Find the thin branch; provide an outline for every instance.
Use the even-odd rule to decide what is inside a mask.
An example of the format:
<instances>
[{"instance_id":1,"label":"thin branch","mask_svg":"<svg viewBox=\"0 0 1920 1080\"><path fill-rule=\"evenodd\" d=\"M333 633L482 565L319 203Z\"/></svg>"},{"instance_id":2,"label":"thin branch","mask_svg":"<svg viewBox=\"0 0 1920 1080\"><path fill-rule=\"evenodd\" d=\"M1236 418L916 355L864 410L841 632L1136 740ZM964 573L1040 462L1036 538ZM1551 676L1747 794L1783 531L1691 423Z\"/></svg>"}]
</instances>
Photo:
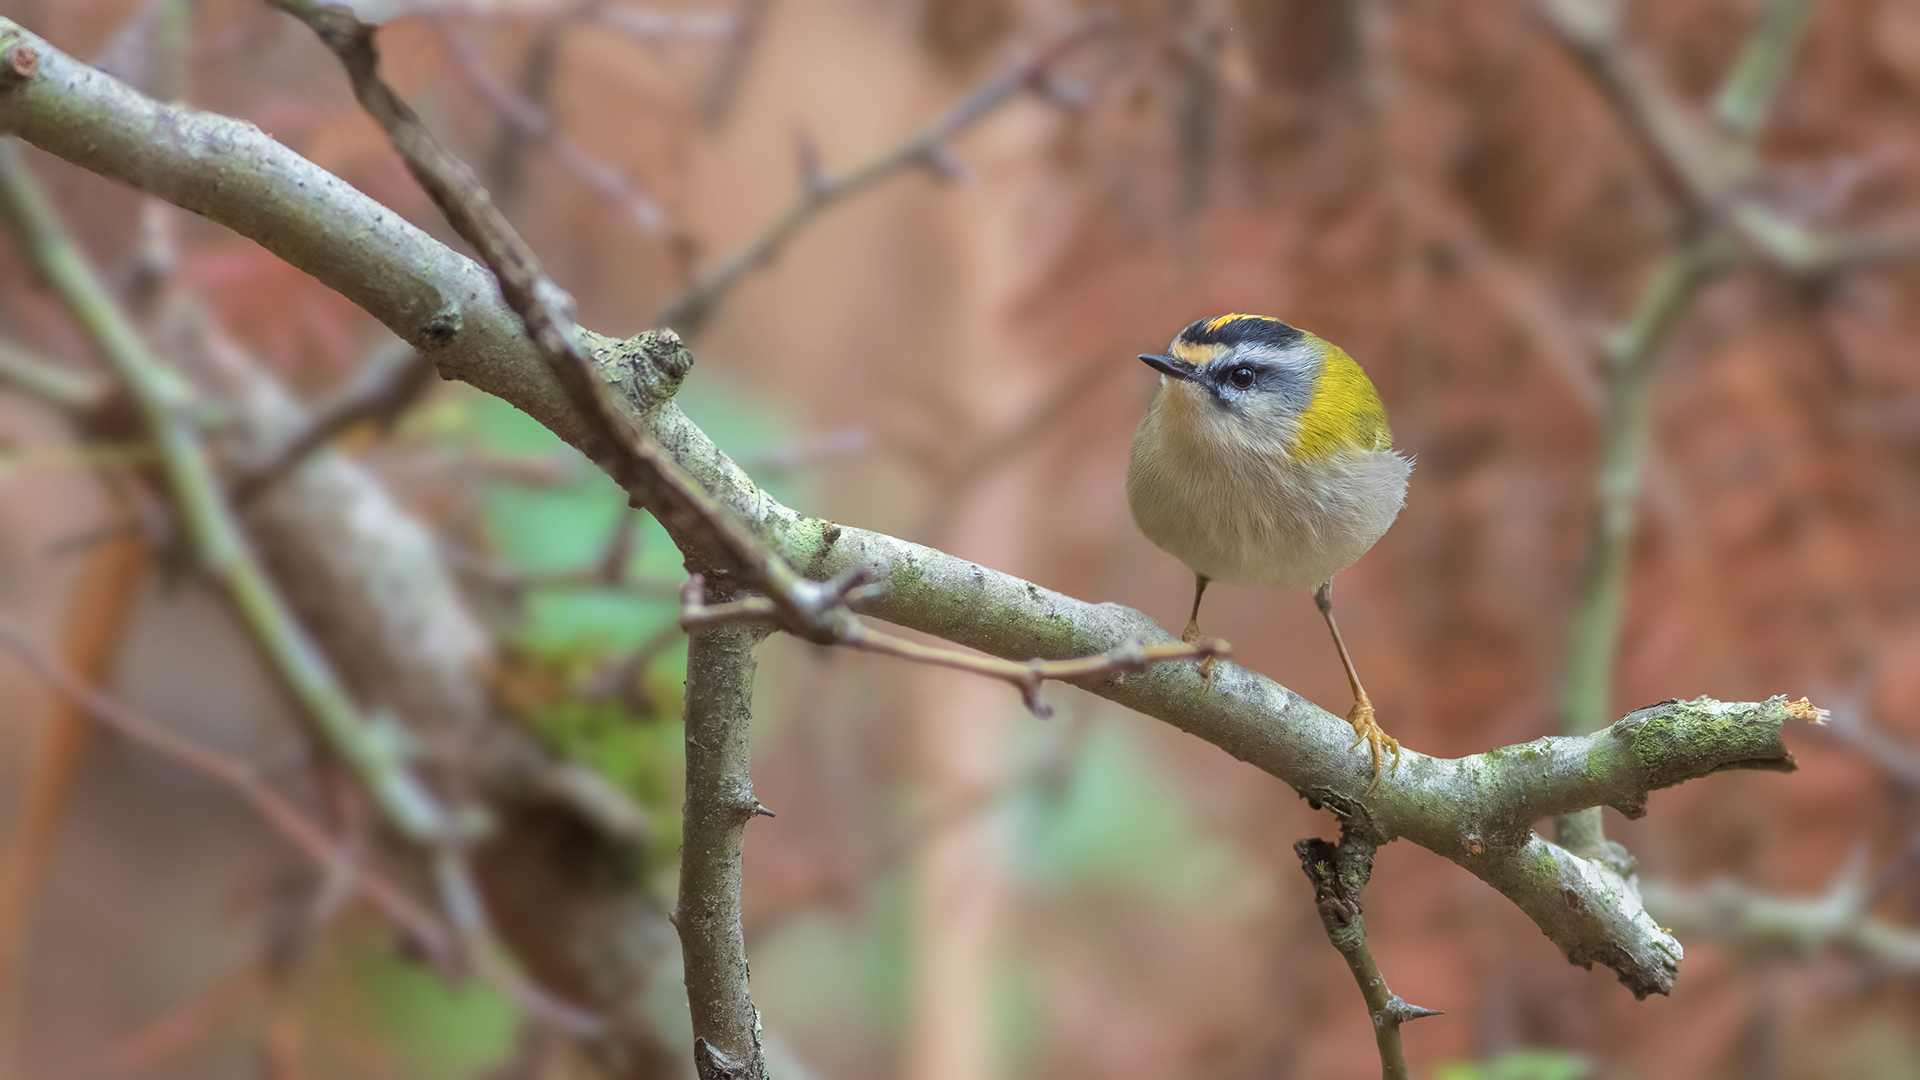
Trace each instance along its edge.
<instances>
[{"instance_id":1,"label":"thin branch","mask_svg":"<svg viewBox=\"0 0 1920 1080\"><path fill-rule=\"evenodd\" d=\"M1847 270L1920 257L1920 228L1911 223L1863 232L1845 231L1825 233L1807 228L1764 203L1757 194L1761 164L1751 145L1787 76L1810 17L1814 0L1768 0L1715 104L1716 124L1706 123L1678 100L1645 58L1622 38L1617 8L1594 0L1536 0L1535 6L1556 37L1597 86L1659 174L1694 214L1713 220L1782 272L1801 278L1820 278Z\"/></svg>"},{"instance_id":2,"label":"thin branch","mask_svg":"<svg viewBox=\"0 0 1920 1080\"><path fill-rule=\"evenodd\" d=\"M766 1066L760 1040L760 1017L750 998L740 896L745 827L754 817L771 814L754 798L748 767L755 652L767 629L745 626L714 626L696 631L690 638L685 705L686 785L679 898L672 919L680 935L695 1044L694 1059L700 1080L766 1080Z\"/></svg>"},{"instance_id":3,"label":"thin branch","mask_svg":"<svg viewBox=\"0 0 1920 1080\"><path fill-rule=\"evenodd\" d=\"M39 677L81 708L88 717L143 748L236 793L279 835L323 872L346 870L354 888L406 935L410 943L445 970L457 966L455 943L444 924L391 882L344 851L340 845L265 782L250 767L173 733L165 726L94 689L37 646L12 620L0 615L0 646L12 653Z\"/></svg>"},{"instance_id":4,"label":"thin branch","mask_svg":"<svg viewBox=\"0 0 1920 1080\"><path fill-rule=\"evenodd\" d=\"M204 448L190 425L191 403L176 374L153 357L105 292L39 192L10 142L0 142L0 213L29 259L96 345L137 408L160 450L162 470L203 572L222 589L275 672L331 750L353 771L390 827L425 850L452 930L478 967L546 1021L575 1034L591 1037L602 1029L598 1020L541 992L512 971L497 966L485 944L492 934L461 848L487 824L479 808L450 809L413 769L411 734L390 714L362 715L326 657L286 605L259 562L221 492Z\"/></svg>"},{"instance_id":5,"label":"thin branch","mask_svg":"<svg viewBox=\"0 0 1920 1080\"><path fill-rule=\"evenodd\" d=\"M1770 0L1719 95L1720 129L1703 126L1665 90L1646 61L1624 44L1614 11L1589 0L1539 0L1539 8L1655 164L1672 182L1702 231L1685 239L1656 272L1630 316L1607 343L1601 451L1595 467L1596 504L1584 571L1570 621L1567 669L1560 698L1561 729L1576 734L1598 730L1610 715L1621 620L1651 436L1651 408L1655 364L1661 348L1703 287L1737 265L1740 258L1717 218L1724 199L1740 198L1758 171L1752 144L1787 72L1806 23L1811 0ZM1629 865L1625 850L1606 841L1600 810L1593 808L1557 820L1556 839L1574 853Z\"/></svg>"},{"instance_id":6,"label":"thin branch","mask_svg":"<svg viewBox=\"0 0 1920 1080\"><path fill-rule=\"evenodd\" d=\"M835 599L797 573L744 528L654 440L618 412L582 344L570 299L547 277L536 255L494 206L470 168L438 143L410 107L379 77L373 27L360 23L350 9L315 0L270 0L276 6L305 22L340 60L364 109L381 125L415 177L463 239L473 246L493 272L503 298L522 322L526 334L588 427L575 444L627 491L635 503L651 510L694 561L740 571L778 607L784 629L811 639L829 635L836 620L847 616Z\"/></svg>"},{"instance_id":7,"label":"thin branch","mask_svg":"<svg viewBox=\"0 0 1920 1080\"><path fill-rule=\"evenodd\" d=\"M77 416L95 413L105 401L110 391L104 380L78 373L43 359L4 341L0 341L0 387L9 388L36 399L59 411Z\"/></svg>"},{"instance_id":8,"label":"thin branch","mask_svg":"<svg viewBox=\"0 0 1920 1080\"><path fill-rule=\"evenodd\" d=\"M842 172L828 175L803 167L803 183L792 204L761 231L700 275L686 291L666 303L652 318L651 326L673 328L685 337L696 336L730 292L748 274L772 261L792 238L818 214L841 201L897 173L918 166L941 174L951 167L949 144L955 137L1022 92L1046 89L1053 66L1112 23L1106 15L1089 17L1041 47L1034 55L980 85L937 119L903 141Z\"/></svg>"},{"instance_id":9,"label":"thin branch","mask_svg":"<svg viewBox=\"0 0 1920 1080\"><path fill-rule=\"evenodd\" d=\"M229 495L236 505L246 506L317 451L363 421L370 420L389 426L419 398L434 374L433 364L410 346L396 341L397 348L383 349L367 360L350 384L318 405L300 428L258 459L233 470L229 482Z\"/></svg>"},{"instance_id":10,"label":"thin branch","mask_svg":"<svg viewBox=\"0 0 1920 1080\"><path fill-rule=\"evenodd\" d=\"M654 46L676 41L732 41L738 36L741 17L731 13L695 11L658 11L604 3L591 4L588 18L645 45Z\"/></svg>"},{"instance_id":11,"label":"thin branch","mask_svg":"<svg viewBox=\"0 0 1920 1080\"><path fill-rule=\"evenodd\" d=\"M1752 955L1780 954L1802 961L1831 950L1880 970L1904 976L1920 976L1920 931L1881 920L1871 913L1877 898L1863 858L1855 857L1845 865L1824 894L1811 897L1785 897L1753 889L1730 879L1719 879L1703 887L1691 888L1655 882L1642 886L1648 907L1661 921L1686 937L1720 942Z\"/></svg>"},{"instance_id":12,"label":"thin branch","mask_svg":"<svg viewBox=\"0 0 1920 1080\"><path fill-rule=\"evenodd\" d=\"M1157 664L1179 660L1207 661L1232 655L1232 646L1223 639L1207 639L1197 643L1165 642L1149 644L1141 637L1094 655L1062 660L1033 659L1025 663L923 644L870 628L857 618L842 620L832 644L918 663L972 673L1003 681L1019 690L1025 705L1037 718L1049 719L1054 711L1039 695L1044 681L1075 681L1144 671ZM768 622L778 614L768 602L758 597L710 606L704 601L704 577L695 573L682 588L681 627L691 633L706 627ZM847 589L848 600L853 604L880 594L857 586Z\"/></svg>"},{"instance_id":13,"label":"thin branch","mask_svg":"<svg viewBox=\"0 0 1920 1080\"><path fill-rule=\"evenodd\" d=\"M1866 693L1858 693L1834 707L1826 732L1833 740L1845 746L1897 784L1915 792L1920 792L1920 749L1908 742L1894 737L1870 718Z\"/></svg>"},{"instance_id":14,"label":"thin branch","mask_svg":"<svg viewBox=\"0 0 1920 1080\"><path fill-rule=\"evenodd\" d=\"M389 823L408 839L431 846L455 841L467 831L412 771L397 721L363 716L323 654L287 608L234 519L191 421L178 376L158 361L124 319L66 234L21 162L15 146L0 142L0 211L21 249L90 337L135 404L161 455L162 470L203 571L224 591L281 680L332 749L354 769Z\"/></svg>"},{"instance_id":15,"label":"thin branch","mask_svg":"<svg viewBox=\"0 0 1920 1080\"><path fill-rule=\"evenodd\" d=\"M1410 1074L1401 1042L1400 1025L1414 1019L1442 1015L1440 1011L1413 1005L1392 993L1371 954L1359 895L1370 879L1375 848L1370 844L1344 835L1337 845L1321 839L1303 839L1294 845L1303 870L1314 889L1316 908L1331 943L1346 961L1360 989L1374 1027L1384 1080L1408 1080Z\"/></svg>"},{"instance_id":16,"label":"thin branch","mask_svg":"<svg viewBox=\"0 0 1920 1080\"><path fill-rule=\"evenodd\" d=\"M1562 729L1577 734L1598 730L1607 722L1622 603L1650 436L1651 387L1659 349L1701 288L1728 268L1731 251L1718 234L1687 244L1657 269L1624 327L1608 341L1602 445L1596 468L1595 487L1597 502L1587 564L1579 592L1569 642L1569 663L1561 698Z\"/></svg>"},{"instance_id":17,"label":"thin branch","mask_svg":"<svg viewBox=\"0 0 1920 1080\"><path fill-rule=\"evenodd\" d=\"M390 1L379 6L389 22L410 17L433 19L464 18L500 22L578 18L596 23L640 43L654 47L679 41L710 42L725 40L733 33L738 19L729 13L648 9L596 0L414 0L404 4Z\"/></svg>"},{"instance_id":18,"label":"thin branch","mask_svg":"<svg viewBox=\"0 0 1920 1080\"><path fill-rule=\"evenodd\" d=\"M523 141L545 147L554 158L637 230L649 235L663 230L667 219L660 205L636 185L632 179L596 157L566 135L546 111L508 85L487 67L471 34L457 27L442 26L442 37L457 70L469 86Z\"/></svg>"},{"instance_id":19,"label":"thin branch","mask_svg":"<svg viewBox=\"0 0 1920 1080\"><path fill-rule=\"evenodd\" d=\"M725 33L721 52L714 60L713 67L701 93L700 116L709 127L719 127L730 112L746 73L752 54L761 34L771 0L739 0L737 11L728 17L730 21Z\"/></svg>"},{"instance_id":20,"label":"thin branch","mask_svg":"<svg viewBox=\"0 0 1920 1080\"><path fill-rule=\"evenodd\" d=\"M603 1023L596 1017L558 999L473 947L476 941L461 942L458 915L448 924L424 909L396 885L342 847L247 766L171 732L166 727L87 685L36 646L22 628L0 615L0 648L5 648L59 692L77 703L91 718L146 749L237 793L262 819L319 869L362 895L408 937L408 941L445 973L459 972L469 961L480 976L544 1024L577 1037L592 1038L602 1034Z\"/></svg>"},{"instance_id":21,"label":"thin branch","mask_svg":"<svg viewBox=\"0 0 1920 1080\"><path fill-rule=\"evenodd\" d=\"M1756 137L1790 70L1818 0L1765 0L1762 10L1716 100L1714 116L1721 130L1730 138L1748 144Z\"/></svg>"}]
</instances>

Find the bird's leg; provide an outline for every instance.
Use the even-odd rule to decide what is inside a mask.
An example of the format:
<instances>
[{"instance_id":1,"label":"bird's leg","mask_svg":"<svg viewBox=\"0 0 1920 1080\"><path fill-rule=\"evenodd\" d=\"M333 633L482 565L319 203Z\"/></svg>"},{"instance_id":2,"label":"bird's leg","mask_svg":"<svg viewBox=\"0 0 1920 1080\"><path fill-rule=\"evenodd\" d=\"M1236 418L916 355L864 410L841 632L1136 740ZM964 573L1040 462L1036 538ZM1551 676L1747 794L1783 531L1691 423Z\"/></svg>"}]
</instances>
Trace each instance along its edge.
<instances>
[{"instance_id":1,"label":"bird's leg","mask_svg":"<svg viewBox=\"0 0 1920 1080\"><path fill-rule=\"evenodd\" d=\"M1364 742L1368 745L1372 756L1373 780L1369 793L1378 787L1381 776L1384 747L1393 753L1393 771L1397 772L1400 759L1400 747L1398 741L1385 733L1375 719L1373 707L1360 682L1333 615L1331 595L1331 580L1316 588L1314 599L1326 622L1349 679L1355 702L1346 718L1355 730L1356 738L1350 749L1356 748Z\"/></svg>"},{"instance_id":2,"label":"bird's leg","mask_svg":"<svg viewBox=\"0 0 1920 1080\"><path fill-rule=\"evenodd\" d=\"M1190 619L1182 635L1182 640L1190 644L1199 644L1209 639L1199 630L1198 615L1203 595L1210 579L1203 575L1196 573L1196 585ZM1213 658L1210 654L1202 660L1200 672L1204 681L1210 682Z\"/></svg>"}]
</instances>

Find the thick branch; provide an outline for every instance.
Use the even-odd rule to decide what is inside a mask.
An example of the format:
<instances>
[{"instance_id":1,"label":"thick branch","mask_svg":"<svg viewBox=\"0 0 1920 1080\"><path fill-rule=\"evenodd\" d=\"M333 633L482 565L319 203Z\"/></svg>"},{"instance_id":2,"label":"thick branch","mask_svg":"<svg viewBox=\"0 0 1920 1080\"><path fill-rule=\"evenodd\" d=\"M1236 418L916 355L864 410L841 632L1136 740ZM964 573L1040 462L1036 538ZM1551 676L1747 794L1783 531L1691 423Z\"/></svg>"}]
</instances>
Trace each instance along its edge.
<instances>
[{"instance_id":1,"label":"thick branch","mask_svg":"<svg viewBox=\"0 0 1920 1080\"><path fill-rule=\"evenodd\" d=\"M1369 759L1350 750L1351 726L1266 678L1218 661L1208 686L1192 663L1174 662L1138 674L1106 676L1081 683L1090 691L1178 726L1264 769L1348 818L1357 836L1378 843L1401 835L1458 862L1515 900L1577 963L1609 962L1637 994L1668 990L1679 947L1648 918L1623 878L1530 835L1528 825L1542 817L1605 803L1638 814L1648 790L1729 767L1789 768L1779 728L1791 714L1783 700L1736 706L1706 701L1648 709L1591 736L1548 739L1453 761L1407 752L1397 778L1370 795ZM37 77L0 94L0 129L15 131L84 167L147 187L250 236L357 302L405 337L425 339L428 324L443 328L428 344L443 373L502 397L576 445L592 433L480 268L245 124L187 109L166 109L48 49ZM1150 644L1174 640L1149 617L1118 605L1086 603L920 545L798 514L764 494L669 400L692 360L676 336L648 333L624 342L583 334L624 411L716 499L809 579L824 582L857 570L888 588L867 613L1007 659L1068 659L1101 653L1140 637ZM0 57L20 45L45 46L13 24L0 20Z\"/></svg>"},{"instance_id":2,"label":"thick branch","mask_svg":"<svg viewBox=\"0 0 1920 1080\"><path fill-rule=\"evenodd\" d=\"M741 916L742 855L746 826L754 817L769 813L754 797L748 769L752 686L756 665L754 651L767 632L764 628L735 625L703 629L690 636L685 708L687 776L679 898L673 920L680 934L695 1042L694 1059L701 1080L764 1080L766 1067L760 1043L759 1016L749 996L747 962Z\"/></svg>"}]
</instances>

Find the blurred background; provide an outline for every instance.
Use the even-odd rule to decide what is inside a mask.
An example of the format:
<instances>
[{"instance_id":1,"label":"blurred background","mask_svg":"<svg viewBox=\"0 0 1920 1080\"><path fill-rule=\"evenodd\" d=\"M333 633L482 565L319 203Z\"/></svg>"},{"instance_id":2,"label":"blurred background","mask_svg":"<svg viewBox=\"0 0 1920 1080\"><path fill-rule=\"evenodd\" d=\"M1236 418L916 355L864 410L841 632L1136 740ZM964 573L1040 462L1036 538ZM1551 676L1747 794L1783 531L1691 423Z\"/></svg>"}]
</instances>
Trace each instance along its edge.
<instances>
[{"instance_id":1,"label":"blurred background","mask_svg":"<svg viewBox=\"0 0 1920 1080\"><path fill-rule=\"evenodd\" d=\"M1342 624L1385 727L1414 750L1452 757L1555 733L1595 502L1610 340L1664 260L1702 226L1700 200L1566 46L1564 28L1524 0L1125 0L1101 10L1064 0L745 0L721 5L369 0L388 77L485 182L598 332L632 335L801 200L946 118L919 154L805 220L773 259L674 319L697 355L683 408L777 497L802 511L920 541L1081 598L1127 604L1182 626L1192 578L1132 526L1122 492L1129 438L1156 380L1136 359L1200 315L1269 312L1344 345L1373 375L1416 474L1399 524L1339 581ZM1656 794L1644 820L1607 819L1688 950L1673 997L1636 1002L1609 972L1574 969L1517 909L1460 869L1408 843L1383 849L1365 905L1375 955L1396 993L1447 1014L1405 1030L1415 1074L1447 1079L1920 1077L1920 275L1895 258L1796 266L1750 245L1684 305L1652 353L1644 461L1608 715L1669 697L1811 695L1835 721L1789 734L1799 773L1729 773ZM1279 782L1172 728L1054 684L1052 721L1034 720L1004 685L774 638L761 651L754 752L756 794L779 815L749 828L744 903L753 988L778 1076L950 1080L996 1077L1368 1077L1379 1069L1363 1004L1316 916L1291 844L1338 828ZM403 387L245 512L269 566L369 704L403 705L419 678L340 610L374 550L407 552L373 593L455 582L410 638L460 655L489 725L593 776L641 821L619 853L527 812L479 860L505 939L519 946L598 896L621 998L665 1050L623 1075L689 1076L689 1028L671 927L681 786L679 556L608 481L531 420L463 385L387 377L411 363L372 319L246 239L29 149L23 155L101 277L173 365L253 434L208 436L230 476L370 377ZM566 1077L598 1074L492 982L443 979L374 911L297 855L233 792L85 721L12 657L0 665L0 1069L18 1077ZM423 896L313 744L223 599L193 571L143 445L16 390L0 391L0 612L144 716L238 761ZM0 13L152 93L248 120L441 238L451 236L307 29L251 0L0 0ZM1890 235L1920 218L1920 8L1907 0L1826 0L1813 13L1736 193L1793 228ZM1627 65L1711 132L1714 97L1762 13L1761 0L1667 0L1622 10ZM1206 622L1249 665L1341 714L1348 688L1306 593L1215 587ZM0 263L0 340L71 372L104 376L88 338L11 247ZM306 547L360 505L399 547L342 526L329 579ZM575 969L533 958L528 968L580 1001Z\"/></svg>"}]
</instances>

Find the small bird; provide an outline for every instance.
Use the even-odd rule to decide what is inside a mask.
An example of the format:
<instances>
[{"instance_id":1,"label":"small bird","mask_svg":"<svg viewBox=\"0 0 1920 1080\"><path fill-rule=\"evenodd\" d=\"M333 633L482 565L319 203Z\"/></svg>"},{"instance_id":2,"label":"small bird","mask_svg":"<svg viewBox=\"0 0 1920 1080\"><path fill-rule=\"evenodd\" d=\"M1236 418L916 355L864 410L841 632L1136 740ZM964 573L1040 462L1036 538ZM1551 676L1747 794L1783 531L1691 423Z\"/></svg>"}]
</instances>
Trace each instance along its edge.
<instances>
[{"instance_id":1,"label":"small bird","mask_svg":"<svg viewBox=\"0 0 1920 1080\"><path fill-rule=\"evenodd\" d=\"M1196 576L1193 610L1182 639L1201 641L1197 613L1209 582L1312 589L1351 684L1355 702L1347 717L1357 735L1353 746L1369 745L1377 787L1386 748L1398 769L1400 745L1380 727L1333 618L1330 580L1373 546L1401 511L1413 462L1394 450L1383 403L1362 368L1338 346L1270 317L1234 313L1192 322L1173 339L1167 354L1140 355L1162 378L1133 438L1126 492L1133 517L1148 539L1186 564Z\"/></svg>"}]
</instances>

